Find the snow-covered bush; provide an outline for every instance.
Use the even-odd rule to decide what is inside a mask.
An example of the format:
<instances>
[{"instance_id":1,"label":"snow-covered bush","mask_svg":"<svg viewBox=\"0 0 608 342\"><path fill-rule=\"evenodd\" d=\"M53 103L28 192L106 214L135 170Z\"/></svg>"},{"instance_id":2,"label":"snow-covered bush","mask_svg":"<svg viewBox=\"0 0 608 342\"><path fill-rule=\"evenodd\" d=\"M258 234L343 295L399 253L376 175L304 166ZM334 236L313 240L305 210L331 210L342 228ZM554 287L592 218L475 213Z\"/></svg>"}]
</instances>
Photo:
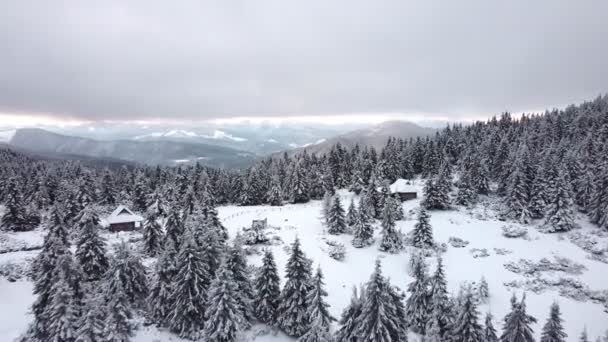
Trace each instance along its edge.
<instances>
[{"instance_id":1,"label":"snow-covered bush","mask_svg":"<svg viewBox=\"0 0 608 342\"><path fill-rule=\"evenodd\" d=\"M457 237L449 237L448 242L452 247L458 248L462 248L466 247L469 243L470 242Z\"/></svg>"},{"instance_id":2,"label":"snow-covered bush","mask_svg":"<svg viewBox=\"0 0 608 342\"><path fill-rule=\"evenodd\" d=\"M21 262L9 261L4 263L0 264L0 277L5 277L9 282L13 282L21 279L29 277L30 271L29 262Z\"/></svg>"},{"instance_id":3,"label":"snow-covered bush","mask_svg":"<svg viewBox=\"0 0 608 342\"><path fill-rule=\"evenodd\" d=\"M346 249L344 245L344 244L335 241L329 240L327 240L326 243L328 245L328 249L327 251L330 257L336 260L340 261L344 260L346 253Z\"/></svg>"},{"instance_id":4,"label":"snow-covered bush","mask_svg":"<svg viewBox=\"0 0 608 342\"><path fill-rule=\"evenodd\" d=\"M473 248L469 250L471 251L470 252L474 258L480 258L487 257L490 255L487 249L483 248L481 249L477 248Z\"/></svg>"},{"instance_id":5,"label":"snow-covered bush","mask_svg":"<svg viewBox=\"0 0 608 342\"><path fill-rule=\"evenodd\" d=\"M515 238L526 237L528 232L526 228L525 227L510 225L508 226L503 226L502 229L502 235L508 238Z\"/></svg>"}]
</instances>

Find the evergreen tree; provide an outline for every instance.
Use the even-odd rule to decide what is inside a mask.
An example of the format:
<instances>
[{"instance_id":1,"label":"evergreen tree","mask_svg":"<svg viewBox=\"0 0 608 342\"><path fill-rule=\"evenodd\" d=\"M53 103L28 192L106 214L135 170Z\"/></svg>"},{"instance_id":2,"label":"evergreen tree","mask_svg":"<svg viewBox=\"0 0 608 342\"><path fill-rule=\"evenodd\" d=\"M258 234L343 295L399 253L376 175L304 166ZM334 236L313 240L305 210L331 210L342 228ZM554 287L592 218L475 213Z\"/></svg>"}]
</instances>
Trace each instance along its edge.
<instances>
[{"instance_id":1,"label":"evergreen tree","mask_svg":"<svg viewBox=\"0 0 608 342\"><path fill-rule=\"evenodd\" d=\"M560 309L558 304L555 301L551 306L550 311L550 315L542 329L541 338L540 342L565 342L567 336L562 325L563 321L561 317Z\"/></svg>"},{"instance_id":2,"label":"evergreen tree","mask_svg":"<svg viewBox=\"0 0 608 342\"><path fill-rule=\"evenodd\" d=\"M382 251L390 253L397 253L402 250L404 246L402 237L400 231L397 231L395 224L394 217L391 206L385 206L383 210L382 217L382 239L379 248Z\"/></svg>"},{"instance_id":3,"label":"evergreen tree","mask_svg":"<svg viewBox=\"0 0 608 342\"><path fill-rule=\"evenodd\" d=\"M298 340L298 342L332 342L334 341L332 336L328 329L328 327L324 326L321 320L321 317L318 316L313 319L307 332L302 336Z\"/></svg>"},{"instance_id":4,"label":"evergreen tree","mask_svg":"<svg viewBox=\"0 0 608 342\"><path fill-rule=\"evenodd\" d=\"M365 210L360 209L355 211L356 215L354 219L355 221L352 229L353 233L353 237L352 244L354 247L359 248L370 246L374 241L373 237L374 233L373 228L371 222L372 218L370 218Z\"/></svg>"},{"instance_id":5,"label":"evergreen tree","mask_svg":"<svg viewBox=\"0 0 608 342\"><path fill-rule=\"evenodd\" d=\"M325 302L324 297L327 297L327 293L324 288L325 284L323 280L323 275L319 266L316 272L312 279L311 291L307 294L307 301L308 311L307 315L311 320L313 322L317 321L321 326L328 329L331 322L337 320L328 312L329 305Z\"/></svg>"},{"instance_id":6,"label":"evergreen tree","mask_svg":"<svg viewBox=\"0 0 608 342\"><path fill-rule=\"evenodd\" d=\"M482 337L482 341L487 342L498 342L497 332L493 325L492 321L493 317L491 313L487 313L485 320L485 324L483 333Z\"/></svg>"},{"instance_id":7,"label":"evergreen tree","mask_svg":"<svg viewBox=\"0 0 608 342\"><path fill-rule=\"evenodd\" d=\"M382 275L380 262L377 260L374 272L366 285L366 289L365 300L362 305L361 313L357 319L357 328L355 334L357 341L394 341L393 337L400 334L398 332L399 327L395 324L394 317L389 316L395 312L390 308L394 308L393 303L393 298L390 294L388 281Z\"/></svg>"},{"instance_id":8,"label":"evergreen tree","mask_svg":"<svg viewBox=\"0 0 608 342\"><path fill-rule=\"evenodd\" d=\"M563 170L553 184L552 194L551 199L548 205L545 224L550 232L563 232L570 231L574 226L574 219L573 202L571 196L569 181Z\"/></svg>"},{"instance_id":9,"label":"evergreen tree","mask_svg":"<svg viewBox=\"0 0 608 342\"><path fill-rule=\"evenodd\" d=\"M502 335L500 337L500 342L534 342L533 331L530 325L536 322L536 319L526 313L525 296L522 298L521 302L517 303L515 296L512 299L512 311L506 315L504 321L505 321Z\"/></svg>"},{"instance_id":10,"label":"evergreen tree","mask_svg":"<svg viewBox=\"0 0 608 342\"><path fill-rule=\"evenodd\" d=\"M429 304L430 296L428 286L429 282L425 270L424 260L421 262L417 263L413 271L414 281L408 285L408 291L411 295L407 298L406 305L406 316L408 319L410 328L415 332L424 335L426 326L431 308Z\"/></svg>"},{"instance_id":11,"label":"evergreen tree","mask_svg":"<svg viewBox=\"0 0 608 342\"><path fill-rule=\"evenodd\" d=\"M586 327L585 327L582 332L579 338L579 342L589 342L589 340Z\"/></svg>"},{"instance_id":12,"label":"evergreen tree","mask_svg":"<svg viewBox=\"0 0 608 342\"><path fill-rule=\"evenodd\" d=\"M529 211L530 201L529 195L530 191L529 178L524 172L525 164L524 166L522 158L517 158L514 166L514 170L510 175L508 179L508 183L505 200L507 210L506 215L524 224L529 223L532 215Z\"/></svg>"},{"instance_id":13,"label":"evergreen tree","mask_svg":"<svg viewBox=\"0 0 608 342\"><path fill-rule=\"evenodd\" d=\"M162 251L163 242L164 238L164 234L161 226L158 222L158 216L153 212L149 211L144 224L143 229L143 252L147 255L153 257L158 256Z\"/></svg>"},{"instance_id":14,"label":"evergreen tree","mask_svg":"<svg viewBox=\"0 0 608 342\"><path fill-rule=\"evenodd\" d=\"M171 241L167 240L162 252L159 257L155 269L155 275L150 293L148 299L148 311L151 318L157 325L162 326L167 325L167 321L170 315L173 305L172 300L174 291L173 288L173 278L177 272L175 261L177 253Z\"/></svg>"},{"instance_id":15,"label":"evergreen tree","mask_svg":"<svg viewBox=\"0 0 608 342\"><path fill-rule=\"evenodd\" d=\"M204 230L198 230L197 232L196 238L200 247L202 248L203 260L207 263L211 279L215 277L217 269L218 269L222 254L226 248L225 244L225 240L223 236L223 229L213 226L210 217L206 221L207 223Z\"/></svg>"},{"instance_id":16,"label":"evergreen tree","mask_svg":"<svg viewBox=\"0 0 608 342\"><path fill-rule=\"evenodd\" d=\"M349 228L349 230L353 231L354 230L354 226L356 222L358 214L357 209L354 202L354 197L352 197L350 203L346 216L346 223Z\"/></svg>"},{"instance_id":17,"label":"evergreen tree","mask_svg":"<svg viewBox=\"0 0 608 342\"><path fill-rule=\"evenodd\" d=\"M283 196L282 191L278 177L273 177L272 180L269 191L267 195L269 204L272 206L279 206L283 205Z\"/></svg>"},{"instance_id":18,"label":"evergreen tree","mask_svg":"<svg viewBox=\"0 0 608 342\"><path fill-rule=\"evenodd\" d=\"M172 240L177 249L181 242L181 238L184 232L185 227L178 210L170 210L165 225L166 238Z\"/></svg>"},{"instance_id":19,"label":"evergreen tree","mask_svg":"<svg viewBox=\"0 0 608 342\"><path fill-rule=\"evenodd\" d=\"M451 331L452 341L457 342L483 342L483 330L478 321L478 312L473 298L473 294L469 290L464 296L464 300L462 304L459 308L459 314L455 322Z\"/></svg>"},{"instance_id":20,"label":"evergreen tree","mask_svg":"<svg viewBox=\"0 0 608 342\"><path fill-rule=\"evenodd\" d=\"M18 188L16 179L10 178L5 194L8 198L5 202L6 209L0 223L0 230L19 232L28 231L34 229L36 225L32 225L24 204L22 200L22 196Z\"/></svg>"},{"instance_id":21,"label":"evergreen tree","mask_svg":"<svg viewBox=\"0 0 608 342\"><path fill-rule=\"evenodd\" d=\"M341 234L346 232L347 227L344 210L341 204L339 195L334 195L333 200L328 212L327 222L328 228L328 233L333 234Z\"/></svg>"},{"instance_id":22,"label":"evergreen tree","mask_svg":"<svg viewBox=\"0 0 608 342\"><path fill-rule=\"evenodd\" d=\"M532 219L539 219L543 217L546 206L545 198L547 197L546 192L545 185L542 179L542 168L538 168L535 176L531 183L530 194L529 206L528 210Z\"/></svg>"},{"instance_id":23,"label":"evergreen tree","mask_svg":"<svg viewBox=\"0 0 608 342\"><path fill-rule=\"evenodd\" d=\"M485 278L485 277L482 276L479 286L477 290L478 297L481 303L487 303L489 299L490 295L489 290L489 286Z\"/></svg>"},{"instance_id":24,"label":"evergreen tree","mask_svg":"<svg viewBox=\"0 0 608 342\"><path fill-rule=\"evenodd\" d=\"M89 297L85 304L83 312L85 312L78 323L76 342L92 342L103 341L104 337L105 323L105 313L103 309L103 305L91 297Z\"/></svg>"},{"instance_id":25,"label":"evergreen tree","mask_svg":"<svg viewBox=\"0 0 608 342\"><path fill-rule=\"evenodd\" d=\"M305 256L301 248L298 237L291 246L291 254L287 262L286 269L286 282L282 290L279 301L278 314L278 325L284 332L291 336L298 337L303 335L307 330L309 323L307 297L310 289L309 285L311 276L310 265L309 261Z\"/></svg>"},{"instance_id":26,"label":"evergreen tree","mask_svg":"<svg viewBox=\"0 0 608 342\"><path fill-rule=\"evenodd\" d=\"M47 309L48 319L49 320L47 340L55 342L69 342L75 340L77 327L76 323L79 318L79 312L78 303L76 297L77 295L72 287L70 276L66 271L66 265L73 263L71 255L66 253L59 257L58 263L55 270L54 283L51 288L50 304Z\"/></svg>"},{"instance_id":27,"label":"evergreen tree","mask_svg":"<svg viewBox=\"0 0 608 342\"><path fill-rule=\"evenodd\" d=\"M418 214L418 221L415 225L413 235L413 245L418 248L433 248L433 237L432 228L429 221L430 218L428 214L425 209L421 207Z\"/></svg>"},{"instance_id":28,"label":"evergreen tree","mask_svg":"<svg viewBox=\"0 0 608 342\"><path fill-rule=\"evenodd\" d=\"M458 185L458 189L456 199L456 203L460 205L469 206L477 201L477 192L471 180L472 176L470 171L464 171L459 180Z\"/></svg>"},{"instance_id":29,"label":"evergreen tree","mask_svg":"<svg viewBox=\"0 0 608 342\"><path fill-rule=\"evenodd\" d=\"M113 342L128 342L133 334L133 326L130 321L133 316L132 308L128 297L123 288L122 282L118 279L116 279L112 282L114 285L112 291L106 291L106 295L105 299L106 305L106 312L105 329L104 333L105 337L104 341ZM113 277L119 277L116 273Z\"/></svg>"},{"instance_id":30,"label":"evergreen tree","mask_svg":"<svg viewBox=\"0 0 608 342\"><path fill-rule=\"evenodd\" d=\"M449 182L443 172L438 176L428 179L425 185L424 192L425 196L422 202L422 206L428 209L435 209L444 210L450 208L450 200L449 196L450 188Z\"/></svg>"},{"instance_id":31,"label":"evergreen tree","mask_svg":"<svg viewBox=\"0 0 608 342\"><path fill-rule=\"evenodd\" d=\"M228 250L228 254L226 260L226 265L230 270L237 289L237 296L236 298L243 317L246 321L243 320L244 328L248 328L254 319L253 309L252 305L254 298L254 293L247 266L247 262L244 253L239 236L237 236L232 247Z\"/></svg>"},{"instance_id":32,"label":"evergreen tree","mask_svg":"<svg viewBox=\"0 0 608 342\"><path fill-rule=\"evenodd\" d=\"M170 303L172 303L173 309L169 315L168 322L170 329L181 337L194 340L200 337L200 333L203 327L205 304L207 289L206 285L210 276L208 269L202 258L199 247L194 238L193 233L189 230L184 234L182 243L177 258L177 273L173 280L173 285L174 289L170 298Z\"/></svg>"},{"instance_id":33,"label":"evergreen tree","mask_svg":"<svg viewBox=\"0 0 608 342\"><path fill-rule=\"evenodd\" d=\"M84 274L85 279L90 280L99 280L109 268L109 262L106 255L105 244L105 240L98 234L99 224L99 220L96 214L92 213L91 215L82 215L80 222L82 226L78 240L75 254Z\"/></svg>"},{"instance_id":34,"label":"evergreen tree","mask_svg":"<svg viewBox=\"0 0 608 342\"><path fill-rule=\"evenodd\" d=\"M275 325L277 321L277 312L279 303L280 289L280 279L273 255L270 250L266 250L264 254L262 265L255 280L255 297L253 306L255 315L260 321L271 325Z\"/></svg>"},{"instance_id":35,"label":"evergreen tree","mask_svg":"<svg viewBox=\"0 0 608 342\"><path fill-rule=\"evenodd\" d=\"M362 305L364 299L362 290L362 294L358 296L356 287L353 287L353 291L349 305L343 310L341 317L339 321L340 327L336 334L335 340L341 342L357 342L357 337L356 333L357 325L357 319L361 313Z\"/></svg>"},{"instance_id":36,"label":"evergreen tree","mask_svg":"<svg viewBox=\"0 0 608 342\"><path fill-rule=\"evenodd\" d=\"M441 257L437 257L437 264L435 272L429 281L430 283L430 292L429 299L431 307L431 325L427 324L426 331L427 335L431 334L440 341L444 341L447 337L448 332L451 319L451 312L450 303L447 290L447 282L445 278L445 274L443 268L443 263Z\"/></svg>"},{"instance_id":37,"label":"evergreen tree","mask_svg":"<svg viewBox=\"0 0 608 342\"><path fill-rule=\"evenodd\" d=\"M127 297L130 303L139 306L144 300L148 292L146 269L142 264L139 255L135 254L125 242L123 242L117 245L115 255L110 264L110 267L107 273L107 289L109 297L116 291L122 291Z\"/></svg>"},{"instance_id":38,"label":"evergreen tree","mask_svg":"<svg viewBox=\"0 0 608 342\"><path fill-rule=\"evenodd\" d=\"M237 288L229 268L224 263L219 267L217 276L212 283L208 295L208 305L205 311L205 320L203 334L208 342L230 342L235 341L238 333L242 330L246 323L241 310L237 301Z\"/></svg>"},{"instance_id":39,"label":"evergreen tree","mask_svg":"<svg viewBox=\"0 0 608 342\"><path fill-rule=\"evenodd\" d=\"M293 172L292 185L291 183L290 194L289 199L290 203L305 203L310 200L309 191L309 185L308 178L302 159L295 164L295 168Z\"/></svg>"}]
</instances>

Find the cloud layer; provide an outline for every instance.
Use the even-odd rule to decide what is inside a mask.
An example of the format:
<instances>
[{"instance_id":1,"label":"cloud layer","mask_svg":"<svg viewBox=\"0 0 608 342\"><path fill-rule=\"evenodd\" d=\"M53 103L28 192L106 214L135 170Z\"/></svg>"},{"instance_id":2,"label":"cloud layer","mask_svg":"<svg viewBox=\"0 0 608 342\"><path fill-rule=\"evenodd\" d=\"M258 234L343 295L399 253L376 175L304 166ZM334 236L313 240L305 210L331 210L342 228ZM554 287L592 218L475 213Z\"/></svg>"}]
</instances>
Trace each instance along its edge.
<instances>
[{"instance_id":1,"label":"cloud layer","mask_svg":"<svg viewBox=\"0 0 608 342\"><path fill-rule=\"evenodd\" d=\"M351 113L432 113L456 119L476 114L538 109L589 99L608 90L608 44L607 1L540 0L536 1L401 1L316 0L304 1L119 1L61 1L8 0L0 3L0 113L42 113L61 118L131 120L150 118L198 119L257 116L291 116Z\"/></svg>"}]
</instances>

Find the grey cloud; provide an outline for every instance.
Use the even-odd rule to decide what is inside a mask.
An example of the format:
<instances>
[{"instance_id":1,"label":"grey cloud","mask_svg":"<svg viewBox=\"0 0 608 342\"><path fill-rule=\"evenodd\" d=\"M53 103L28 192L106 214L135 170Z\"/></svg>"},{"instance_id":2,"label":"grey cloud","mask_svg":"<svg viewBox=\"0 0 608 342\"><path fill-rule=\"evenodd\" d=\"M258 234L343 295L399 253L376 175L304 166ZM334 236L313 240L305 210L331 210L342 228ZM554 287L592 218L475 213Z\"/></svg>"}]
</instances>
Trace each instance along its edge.
<instances>
[{"instance_id":1,"label":"grey cloud","mask_svg":"<svg viewBox=\"0 0 608 342\"><path fill-rule=\"evenodd\" d=\"M266 1L57 1L9 0L0 3L0 112L38 112L85 119L214 118L236 116L277 116L352 113L399 112L436 113L456 118L475 113L494 113L506 110L518 111L582 101L608 91L608 44L607 1L540 0L536 1L360 1L356 0Z\"/></svg>"}]
</instances>

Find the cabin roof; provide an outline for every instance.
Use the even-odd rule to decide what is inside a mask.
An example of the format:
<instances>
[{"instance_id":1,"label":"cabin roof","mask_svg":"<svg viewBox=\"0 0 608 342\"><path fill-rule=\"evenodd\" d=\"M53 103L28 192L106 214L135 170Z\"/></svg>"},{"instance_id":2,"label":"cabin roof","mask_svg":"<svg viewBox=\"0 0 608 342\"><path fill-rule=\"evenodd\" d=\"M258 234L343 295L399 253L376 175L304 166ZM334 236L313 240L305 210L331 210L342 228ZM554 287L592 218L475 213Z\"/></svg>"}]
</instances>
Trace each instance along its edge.
<instances>
[{"instance_id":1,"label":"cabin roof","mask_svg":"<svg viewBox=\"0 0 608 342\"><path fill-rule=\"evenodd\" d=\"M115 224L133 222L139 222L143 221L143 217L134 213L124 205L119 205L111 214L106 220L110 224Z\"/></svg>"},{"instance_id":2,"label":"cabin roof","mask_svg":"<svg viewBox=\"0 0 608 342\"><path fill-rule=\"evenodd\" d=\"M391 193L417 193L417 188L408 181L404 179L397 179L390 187Z\"/></svg>"}]
</instances>

